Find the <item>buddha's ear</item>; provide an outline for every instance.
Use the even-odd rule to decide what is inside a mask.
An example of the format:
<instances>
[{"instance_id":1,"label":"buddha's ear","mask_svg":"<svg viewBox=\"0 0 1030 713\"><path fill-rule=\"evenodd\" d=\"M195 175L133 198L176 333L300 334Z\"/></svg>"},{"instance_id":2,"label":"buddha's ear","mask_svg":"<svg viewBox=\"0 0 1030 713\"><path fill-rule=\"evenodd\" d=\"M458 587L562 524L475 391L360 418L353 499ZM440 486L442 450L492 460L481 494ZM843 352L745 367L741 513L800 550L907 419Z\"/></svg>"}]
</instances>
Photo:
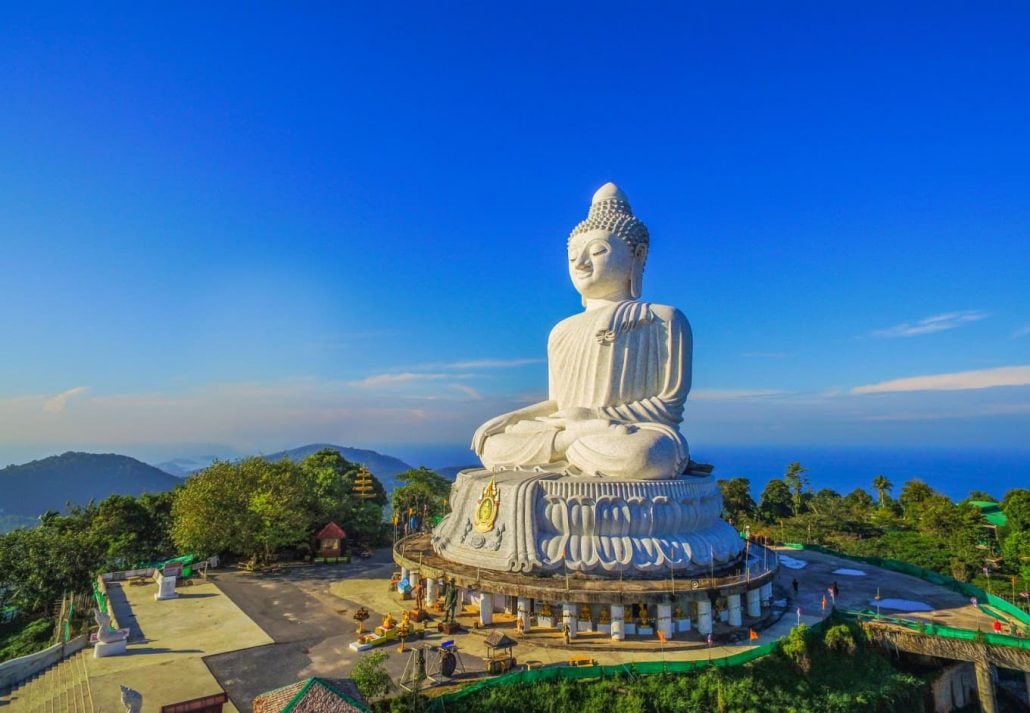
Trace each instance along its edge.
<instances>
[{"instance_id":1,"label":"buddha's ear","mask_svg":"<svg viewBox=\"0 0 1030 713\"><path fill-rule=\"evenodd\" d=\"M642 275L647 254L648 248L647 244L639 244L633 248L633 264L630 275L630 284L629 286L631 298L636 299L640 297L642 285Z\"/></svg>"}]
</instances>

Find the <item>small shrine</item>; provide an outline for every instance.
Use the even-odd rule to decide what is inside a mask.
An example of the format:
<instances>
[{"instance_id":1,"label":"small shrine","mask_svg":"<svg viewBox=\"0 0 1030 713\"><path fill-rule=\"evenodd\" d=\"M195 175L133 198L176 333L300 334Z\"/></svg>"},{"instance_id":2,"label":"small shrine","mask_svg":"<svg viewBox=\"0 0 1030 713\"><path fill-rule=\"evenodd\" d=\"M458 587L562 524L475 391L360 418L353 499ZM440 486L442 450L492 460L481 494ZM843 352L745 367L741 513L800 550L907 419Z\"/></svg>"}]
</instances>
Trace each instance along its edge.
<instances>
[{"instance_id":1,"label":"small shrine","mask_svg":"<svg viewBox=\"0 0 1030 713\"><path fill-rule=\"evenodd\" d=\"M318 543L318 549L317 556L321 558L334 559L340 557L342 553L342 542L346 537L345 531L338 525L334 522L330 522L314 537Z\"/></svg>"},{"instance_id":2,"label":"small shrine","mask_svg":"<svg viewBox=\"0 0 1030 713\"><path fill-rule=\"evenodd\" d=\"M517 666L517 661L511 651L519 643L501 631L494 631L485 639L484 643L488 652L484 660L485 667L490 674L498 674L506 672Z\"/></svg>"}]
</instances>

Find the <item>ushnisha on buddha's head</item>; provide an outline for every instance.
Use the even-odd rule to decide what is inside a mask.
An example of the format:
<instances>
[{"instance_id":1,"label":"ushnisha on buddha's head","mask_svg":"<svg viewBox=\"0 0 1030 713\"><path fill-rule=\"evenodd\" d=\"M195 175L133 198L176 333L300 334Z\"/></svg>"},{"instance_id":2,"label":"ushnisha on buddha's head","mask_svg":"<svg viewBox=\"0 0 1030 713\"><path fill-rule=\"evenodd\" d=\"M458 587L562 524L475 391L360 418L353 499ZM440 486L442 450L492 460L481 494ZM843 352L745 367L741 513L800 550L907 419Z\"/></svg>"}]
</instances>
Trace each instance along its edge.
<instances>
[{"instance_id":1,"label":"ushnisha on buddha's head","mask_svg":"<svg viewBox=\"0 0 1030 713\"><path fill-rule=\"evenodd\" d=\"M635 299L640 296L643 270L648 250L649 234L645 225L634 216L626 196L615 184L608 182L594 194L588 216L571 231L568 242L569 273L574 286L582 297L584 306L589 306L588 301L608 302Z\"/></svg>"}]
</instances>

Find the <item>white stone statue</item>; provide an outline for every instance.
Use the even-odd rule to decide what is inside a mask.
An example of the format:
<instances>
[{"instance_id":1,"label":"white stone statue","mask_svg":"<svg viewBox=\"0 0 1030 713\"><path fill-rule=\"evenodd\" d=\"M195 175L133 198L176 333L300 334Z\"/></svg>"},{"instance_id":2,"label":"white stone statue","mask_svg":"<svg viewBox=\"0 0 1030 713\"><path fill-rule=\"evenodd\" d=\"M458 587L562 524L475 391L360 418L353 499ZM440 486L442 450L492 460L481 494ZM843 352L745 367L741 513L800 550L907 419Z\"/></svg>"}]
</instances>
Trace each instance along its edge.
<instances>
[{"instance_id":1,"label":"white stone statue","mask_svg":"<svg viewBox=\"0 0 1030 713\"><path fill-rule=\"evenodd\" d=\"M678 428L691 382L692 335L687 319L674 307L638 301L649 242L648 230L633 214L624 192L610 182L595 192L588 217L573 229L568 241L568 268L573 284L582 297L585 310L556 324L548 340L549 400L490 419L475 432L472 447L487 468L497 470L563 463L566 474L647 480L674 478L683 473L689 462L687 443Z\"/></svg>"},{"instance_id":2,"label":"white stone statue","mask_svg":"<svg viewBox=\"0 0 1030 713\"><path fill-rule=\"evenodd\" d=\"M121 702L125 707L125 713L139 713L142 709L143 696L137 691L123 685L120 686L121 694Z\"/></svg>"},{"instance_id":3,"label":"white stone statue","mask_svg":"<svg viewBox=\"0 0 1030 713\"><path fill-rule=\"evenodd\" d=\"M114 629L111 625L111 619L107 612L95 607L94 611L95 619L99 626L97 634L97 641L104 643L110 643L122 641L128 639L129 629Z\"/></svg>"},{"instance_id":4,"label":"white stone statue","mask_svg":"<svg viewBox=\"0 0 1030 713\"><path fill-rule=\"evenodd\" d=\"M692 335L687 319L675 308L638 300L649 242L647 227L633 215L625 195L610 182L595 193L587 219L574 228L568 240L569 273L586 309L557 323L548 339L549 399L492 419L478 428L471 445L486 467L459 472L451 491L451 511L432 532L435 553L451 561L494 570L541 573L571 571L608 576L665 576L670 572L701 573L736 565L745 549L736 531L720 518L723 499L709 468L693 468L679 425L691 383Z\"/></svg>"}]
</instances>

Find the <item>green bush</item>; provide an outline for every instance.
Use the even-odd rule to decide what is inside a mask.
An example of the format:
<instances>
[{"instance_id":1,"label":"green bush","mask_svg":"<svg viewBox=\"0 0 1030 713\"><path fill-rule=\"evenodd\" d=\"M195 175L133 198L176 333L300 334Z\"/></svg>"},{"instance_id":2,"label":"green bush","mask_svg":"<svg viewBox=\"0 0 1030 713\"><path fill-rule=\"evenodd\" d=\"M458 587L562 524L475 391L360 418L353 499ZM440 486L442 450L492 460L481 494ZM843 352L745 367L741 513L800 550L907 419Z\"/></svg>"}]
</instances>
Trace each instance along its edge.
<instances>
[{"instance_id":1,"label":"green bush","mask_svg":"<svg viewBox=\"0 0 1030 713\"><path fill-rule=\"evenodd\" d=\"M0 626L0 662L34 653L48 647L52 642L54 627L54 621L48 618L16 621Z\"/></svg>"},{"instance_id":2,"label":"green bush","mask_svg":"<svg viewBox=\"0 0 1030 713\"><path fill-rule=\"evenodd\" d=\"M623 675L591 680L558 679L529 684L488 686L453 702L435 710L495 713L557 712L610 713L712 713L884 713L903 710L922 710L926 684L914 676L894 670L887 661L866 645L860 628L850 623L834 625L823 635L808 628L796 630L776 653L740 667L707 667L690 674ZM807 672L799 672L799 661L806 661Z\"/></svg>"}]
</instances>

